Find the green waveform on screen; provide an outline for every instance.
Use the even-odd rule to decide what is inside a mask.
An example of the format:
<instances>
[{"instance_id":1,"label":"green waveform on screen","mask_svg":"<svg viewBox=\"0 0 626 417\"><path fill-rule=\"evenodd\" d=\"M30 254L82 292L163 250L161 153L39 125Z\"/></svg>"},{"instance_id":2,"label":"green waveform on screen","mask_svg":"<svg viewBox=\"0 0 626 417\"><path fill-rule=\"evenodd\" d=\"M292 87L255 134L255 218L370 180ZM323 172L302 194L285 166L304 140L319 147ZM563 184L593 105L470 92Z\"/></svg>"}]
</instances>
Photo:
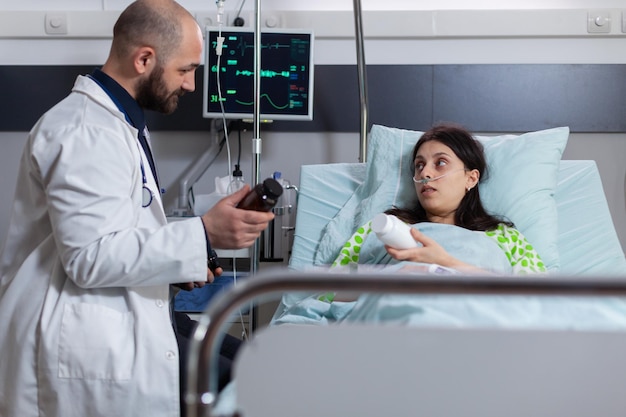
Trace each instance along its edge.
<instances>
[{"instance_id":1,"label":"green waveform on screen","mask_svg":"<svg viewBox=\"0 0 626 417\"><path fill-rule=\"evenodd\" d=\"M288 71L282 71L278 72L269 70L261 70L261 77L270 78L281 76L287 78L291 77L290 76L290 72ZM253 71L245 70L237 70L235 74L236 76L240 75L245 76L251 76L255 75Z\"/></svg>"},{"instance_id":2,"label":"green waveform on screen","mask_svg":"<svg viewBox=\"0 0 626 417\"><path fill-rule=\"evenodd\" d=\"M266 99L270 104L270 105L276 109L281 110L289 108L296 108L304 106L301 102L292 100L288 103L282 106L278 105L272 101L268 94L261 94L261 99ZM255 103L252 101L248 101L236 100L236 104L247 106L251 106Z\"/></svg>"},{"instance_id":3,"label":"green waveform on screen","mask_svg":"<svg viewBox=\"0 0 626 417\"><path fill-rule=\"evenodd\" d=\"M288 71L279 71L265 70L261 70L261 77L272 78L282 76L280 77L290 78L292 72ZM255 71L246 70L235 70L235 76L253 76ZM217 71L217 66L213 65L211 68L211 72L216 73ZM227 72L227 68L225 67L220 68L221 72Z\"/></svg>"}]
</instances>

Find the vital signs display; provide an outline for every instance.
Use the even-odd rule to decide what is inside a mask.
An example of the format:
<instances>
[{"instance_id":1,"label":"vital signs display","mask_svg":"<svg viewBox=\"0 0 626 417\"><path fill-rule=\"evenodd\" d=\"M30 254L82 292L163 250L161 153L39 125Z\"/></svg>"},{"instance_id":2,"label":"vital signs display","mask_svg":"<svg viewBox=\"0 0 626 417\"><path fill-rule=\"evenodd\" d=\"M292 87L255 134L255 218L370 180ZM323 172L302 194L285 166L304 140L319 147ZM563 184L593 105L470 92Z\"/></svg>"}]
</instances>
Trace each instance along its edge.
<instances>
[{"instance_id":1,"label":"vital signs display","mask_svg":"<svg viewBox=\"0 0 626 417\"><path fill-rule=\"evenodd\" d=\"M313 33L309 31L291 31L273 30L271 32L261 31L260 78L260 108L261 120L313 120ZM253 117L255 96L254 91L254 33L250 29L231 27L221 29L208 27L206 31L203 103L203 116L207 118L249 119Z\"/></svg>"}]
</instances>

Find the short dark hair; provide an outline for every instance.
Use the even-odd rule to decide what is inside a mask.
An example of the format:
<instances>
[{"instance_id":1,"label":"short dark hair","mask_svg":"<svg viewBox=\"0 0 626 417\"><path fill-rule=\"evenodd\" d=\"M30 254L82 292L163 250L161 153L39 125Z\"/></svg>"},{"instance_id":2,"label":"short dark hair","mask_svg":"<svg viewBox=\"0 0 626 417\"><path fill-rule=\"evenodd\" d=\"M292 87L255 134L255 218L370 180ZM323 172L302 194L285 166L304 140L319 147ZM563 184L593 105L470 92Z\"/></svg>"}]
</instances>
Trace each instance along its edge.
<instances>
[{"instance_id":1,"label":"short dark hair","mask_svg":"<svg viewBox=\"0 0 626 417\"><path fill-rule=\"evenodd\" d=\"M189 12L173 0L137 0L132 3L123 11L114 25L112 50L119 58L129 54L132 48L143 46L152 47L157 55L156 59L162 65L167 62L182 41L183 37L182 24L182 17Z\"/></svg>"}]
</instances>

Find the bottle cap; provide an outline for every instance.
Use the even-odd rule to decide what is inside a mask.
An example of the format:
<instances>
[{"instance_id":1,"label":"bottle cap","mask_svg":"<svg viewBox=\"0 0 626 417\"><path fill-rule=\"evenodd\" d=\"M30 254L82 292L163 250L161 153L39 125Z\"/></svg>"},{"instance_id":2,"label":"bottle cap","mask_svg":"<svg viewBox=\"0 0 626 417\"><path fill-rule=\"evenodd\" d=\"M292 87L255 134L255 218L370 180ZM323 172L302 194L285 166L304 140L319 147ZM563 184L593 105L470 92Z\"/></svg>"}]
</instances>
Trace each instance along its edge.
<instances>
[{"instance_id":1,"label":"bottle cap","mask_svg":"<svg viewBox=\"0 0 626 417\"><path fill-rule=\"evenodd\" d=\"M282 177L282 173L279 171L275 171L272 176L273 179L278 180Z\"/></svg>"},{"instance_id":2,"label":"bottle cap","mask_svg":"<svg viewBox=\"0 0 626 417\"><path fill-rule=\"evenodd\" d=\"M393 227L393 221L391 217L384 213L380 213L373 218L371 226L372 230L377 234L384 234L389 232Z\"/></svg>"},{"instance_id":3,"label":"bottle cap","mask_svg":"<svg viewBox=\"0 0 626 417\"><path fill-rule=\"evenodd\" d=\"M269 198L276 199L281 196L283 191L283 187L275 180L271 178L268 178L263 181L263 190L265 194L267 194Z\"/></svg>"}]
</instances>

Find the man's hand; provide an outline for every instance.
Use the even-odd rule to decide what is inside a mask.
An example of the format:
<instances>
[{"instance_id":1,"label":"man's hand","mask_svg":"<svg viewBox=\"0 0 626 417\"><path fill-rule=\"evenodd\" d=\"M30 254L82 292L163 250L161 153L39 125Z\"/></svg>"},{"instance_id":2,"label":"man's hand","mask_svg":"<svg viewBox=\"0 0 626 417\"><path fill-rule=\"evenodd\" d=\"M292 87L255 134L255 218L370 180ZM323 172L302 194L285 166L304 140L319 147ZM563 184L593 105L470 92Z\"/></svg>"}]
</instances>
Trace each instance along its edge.
<instances>
[{"instance_id":1,"label":"man's hand","mask_svg":"<svg viewBox=\"0 0 626 417\"><path fill-rule=\"evenodd\" d=\"M262 212L239 209L236 208L237 203L247 194L250 189L249 185L245 185L243 188L221 200L201 217L203 223L212 247L222 249L238 249L250 247L258 237L263 230L267 228L268 224L274 217L273 212Z\"/></svg>"},{"instance_id":2,"label":"man's hand","mask_svg":"<svg viewBox=\"0 0 626 417\"><path fill-rule=\"evenodd\" d=\"M223 268L221 266L217 266L213 272L210 268L207 268L207 280L205 281L190 282L174 284L177 287L181 289L186 291L190 291L196 288L200 288L204 287L208 283L212 283L216 276L220 276L223 272Z\"/></svg>"}]
</instances>

